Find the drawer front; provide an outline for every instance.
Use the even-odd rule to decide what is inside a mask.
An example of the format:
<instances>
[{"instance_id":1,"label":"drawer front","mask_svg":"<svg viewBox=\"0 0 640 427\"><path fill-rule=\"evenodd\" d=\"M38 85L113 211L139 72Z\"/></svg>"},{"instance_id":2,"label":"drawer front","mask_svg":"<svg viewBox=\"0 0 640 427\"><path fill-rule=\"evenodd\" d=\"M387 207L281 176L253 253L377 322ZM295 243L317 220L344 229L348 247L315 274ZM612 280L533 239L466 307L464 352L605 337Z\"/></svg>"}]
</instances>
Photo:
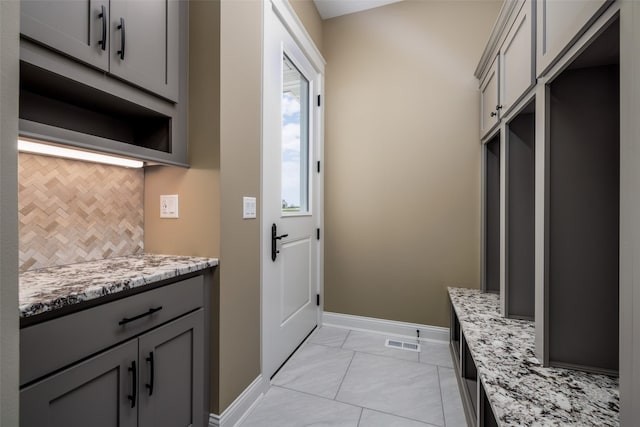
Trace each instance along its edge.
<instances>
[{"instance_id":1,"label":"drawer front","mask_svg":"<svg viewBox=\"0 0 640 427\"><path fill-rule=\"evenodd\" d=\"M185 313L203 306L203 275L191 278L75 313L25 328L20 330L20 350L21 354L20 375L20 384L24 384L77 361L94 353L135 336Z\"/></svg>"}]
</instances>

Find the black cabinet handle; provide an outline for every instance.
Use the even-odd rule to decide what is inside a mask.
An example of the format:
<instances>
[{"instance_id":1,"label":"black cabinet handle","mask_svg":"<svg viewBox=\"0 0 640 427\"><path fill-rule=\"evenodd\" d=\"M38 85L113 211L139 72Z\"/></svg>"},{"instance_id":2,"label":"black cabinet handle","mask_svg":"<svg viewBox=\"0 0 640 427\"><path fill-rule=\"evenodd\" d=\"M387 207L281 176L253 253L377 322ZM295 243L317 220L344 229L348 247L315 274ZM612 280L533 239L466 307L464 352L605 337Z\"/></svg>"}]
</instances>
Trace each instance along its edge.
<instances>
[{"instance_id":1,"label":"black cabinet handle","mask_svg":"<svg viewBox=\"0 0 640 427\"><path fill-rule=\"evenodd\" d=\"M127 368L129 372L132 372L132 394L127 396L128 398L131 402L131 408L135 408L137 397L137 374L136 363L137 362L133 361L131 363L131 367Z\"/></svg>"},{"instance_id":2,"label":"black cabinet handle","mask_svg":"<svg viewBox=\"0 0 640 427\"><path fill-rule=\"evenodd\" d=\"M153 351L149 353L149 358L148 356L145 360L150 363L150 379L149 383L145 385L146 387L149 391L149 396L152 396L153 392L154 384L154 355Z\"/></svg>"},{"instance_id":3,"label":"black cabinet handle","mask_svg":"<svg viewBox=\"0 0 640 427\"><path fill-rule=\"evenodd\" d=\"M490 116L493 117L497 116L497 112L494 111L490 113Z\"/></svg>"},{"instance_id":4,"label":"black cabinet handle","mask_svg":"<svg viewBox=\"0 0 640 427\"><path fill-rule=\"evenodd\" d=\"M164 307L160 306L156 308L151 308L146 312L136 316L129 318L123 318L119 323L119 325L124 325L130 322L140 319L144 317L149 316L159 311Z\"/></svg>"},{"instance_id":5,"label":"black cabinet handle","mask_svg":"<svg viewBox=\"0 0 640 427\"><path fill-rule=\"evenodd\" d=\"M280 235L282 236L277 236L277 227L275 223L272 226L271 257L273 262L274 261L275 262L277 255L279 252L279 250L277 250L277 241L282 239L288 237L288 234Z\"/></svg>"},{"instance_id":6,"label":"black cabinet handle","mask_svg":"<svg viewBox=\"0 0 640 427\"><path fill-rule=\"evenodd\" d=\"M125 22L124 18L120 17L120 23L117 27L117 29L121 30L121 46L120 50L117 51L117 53L120 57L121 60L124 60L125 56L125 48L126 44L125 35Z\"/></svg>"},{"instance_id":7,"label":"black cabinet handle","mask_svg":"<svg viewBox=\"0 0 640 427\"><path fill-rule=\"evenodd\" d=\"M98 43L101 49L101 50L105 51L106 50L107 28L107 20L106 7L103 5L101 5L101 13L97 17L101 18L102 24L102 37L100 41Z\"/></svg>"},{"instance_id":8,"label":"black cabinet handle","mask_svg":"<svg viewBox=\"0 0 640 427\"><path fill-rule=\"evenodd\" d=\"M504 107L501 105L497 105L496 108L496 110L500 110Z\"/></svg>"}]
</instances>

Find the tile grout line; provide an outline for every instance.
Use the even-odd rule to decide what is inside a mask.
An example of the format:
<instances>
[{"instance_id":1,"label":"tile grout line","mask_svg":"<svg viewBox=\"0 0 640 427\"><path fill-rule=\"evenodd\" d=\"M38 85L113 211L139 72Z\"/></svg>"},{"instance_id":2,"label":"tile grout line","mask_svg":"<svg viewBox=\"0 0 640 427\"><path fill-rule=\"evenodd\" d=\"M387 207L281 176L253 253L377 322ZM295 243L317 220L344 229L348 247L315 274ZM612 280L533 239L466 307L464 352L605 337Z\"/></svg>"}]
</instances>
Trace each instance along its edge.
<instances>
[{"instance_id":1,"label":"tile grout line","mask_svg":"<svg viewBox=\"0 0 640 427\"><path fill-rule=\"evenodd\" d=\"M347 334L346 334L344 339L340 346L340 348L344 349L344 345L351 334L352 331L350 330L349 329Z\"/></svg>"},{"instance_id":2,"label":"tile grout line","mask_svg":"<svg viewBox=\"0 0 640 427\"><path fill-rule=\"evenodd\" d=\"M358 420L357 427L360 427L360 425L362 418L364 410L364 408L362 407L360 407L361 411L360 410L360 415Z\"/></svg>"},{"instance_id":3,"label":"tile grout line","mask_svg":"<svg viewBox=\"0 0 640 427\"><path fill-rule=\"evenodd\" d=\"M417 419L384 411L367 407L362 407L364 411L364 409L366 409L372 412L376 412L382 414L394 417L394 418L398 418L419 423L429 427L444 427L446 426L442 426ZM338 402L343 403L345 402L338 401Z\"/></svg>"},{"instance_id":4,"label":"tile grout line","mask_svg":"<svg viewBox=\"0 0 640 427\"><path fill-rule=\"evenodd\" d=\"M438 384L440 392L441 402L441 407L443 419L444 427L448 426L447 425L447 422L445 413L444 408L444 400L441 382L440 372L440 368L441 367L437 366L437 370Z\"/></svg>"},{"instance_id":5,"label":"tile grout line","mask_svg":"<svg viewBox=\"0 0 640 427\"><path fill-rule=\"evenodd\" d=\"M279 388L285 390L305 395L306 396L325 400L345 405L356 408L362 408L361 406L355 405L347 402L337 401L337 400L322 396L303 391L290 388L285 386L279 385L272 385L271 387Z\"/></svg>"},{"instance_id":6,"label":"tile grout line","mask_svg":"<svg viewBox=\"0 0 640 427\"><path fill-rule=\"evenodd\" d=\"M337 389L333 399L335 401L337 401L337 397L342 386L351 366L356 354L356 351L353 351L353 353L346 370L340 383Z\"/></svg>"}]
</instances>

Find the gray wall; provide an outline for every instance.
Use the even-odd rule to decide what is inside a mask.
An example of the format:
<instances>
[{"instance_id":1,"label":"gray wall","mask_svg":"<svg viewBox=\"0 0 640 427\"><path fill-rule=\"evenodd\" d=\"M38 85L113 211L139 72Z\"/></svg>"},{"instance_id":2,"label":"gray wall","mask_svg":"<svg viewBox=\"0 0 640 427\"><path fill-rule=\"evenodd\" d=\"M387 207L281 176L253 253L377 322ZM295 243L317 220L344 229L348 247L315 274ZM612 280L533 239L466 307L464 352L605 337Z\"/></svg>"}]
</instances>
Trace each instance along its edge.
<instances>
[{"instance_id":1,"label":"gray wall","mask_svg":"<svg viewBox=\"0 0 640 427\"><path fill-rule=\"evenodd\" d=\"M620 376L621 426L634 426L640 424L640 340L640 276L637 272L637 268L640 264L640 201L640 146L640 82L640 56L637 51L640 44L640 3L633 1L621 1L621 128L620 155L621 195L620 290Z\"/></svg>"},{"instance_id":2,"label":"gray wall","mask_svg":"<svg viewBox=\"0 0 640 427\"><path fill-rule=\"evenodd\" d=\"M19 370L18 347L18 253L17 172L18 92L19 73L18 57L19 1L0 1L0 175L1 179L0 194L0 426L13 427L18 425L18 374Z\"/></svg>"}]
</instances>

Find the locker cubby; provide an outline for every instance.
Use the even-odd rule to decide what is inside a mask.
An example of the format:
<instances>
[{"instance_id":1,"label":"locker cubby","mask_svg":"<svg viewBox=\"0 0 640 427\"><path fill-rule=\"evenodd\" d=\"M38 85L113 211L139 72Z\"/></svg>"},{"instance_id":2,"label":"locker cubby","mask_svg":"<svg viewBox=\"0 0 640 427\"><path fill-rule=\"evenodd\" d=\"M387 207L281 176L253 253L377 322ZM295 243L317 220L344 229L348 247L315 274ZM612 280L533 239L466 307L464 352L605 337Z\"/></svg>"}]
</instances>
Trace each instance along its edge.
<instances>
[{"instance_id":1,"label":"locker cubby","mask_svg":"<svg viewBox=\"0 0 640 427\"><path fill-rule=\"evenodd\" d=\"M545 314L547 318L546 338L549 365L603 373L616 374L618 367L619 296L620 138L619 23L615 20L563 71L548 86L548 138L546 142L549 160L545 167L548 191L546 198L547 256L545 289L546 295Z\"/></svg>"},{"instance_id":2,"label":"locker cubby","mask_svg":"<svg viewBox=\"0 0 640 427\"><path fill-rule=\"evenodd\" d=\"M500 140L500 136L498 135L485 144L484 153L485 158L484 179L484 259L482 288L484 292L500 293L500 175L501 163L500 159L501 153Z\"/></svg>"},{"instance_id":3,"label":"locker cubby","mask_svg":"<svg viewBox=\"0 0 640 427\"><path fill-rule=\"evenodd\" d=\"M535 140L535 101L532 101L506 125L506 175L506 268L505 299L505 317L528 320L534 320L535 280Z\"/></svg>"}]
</instances>

